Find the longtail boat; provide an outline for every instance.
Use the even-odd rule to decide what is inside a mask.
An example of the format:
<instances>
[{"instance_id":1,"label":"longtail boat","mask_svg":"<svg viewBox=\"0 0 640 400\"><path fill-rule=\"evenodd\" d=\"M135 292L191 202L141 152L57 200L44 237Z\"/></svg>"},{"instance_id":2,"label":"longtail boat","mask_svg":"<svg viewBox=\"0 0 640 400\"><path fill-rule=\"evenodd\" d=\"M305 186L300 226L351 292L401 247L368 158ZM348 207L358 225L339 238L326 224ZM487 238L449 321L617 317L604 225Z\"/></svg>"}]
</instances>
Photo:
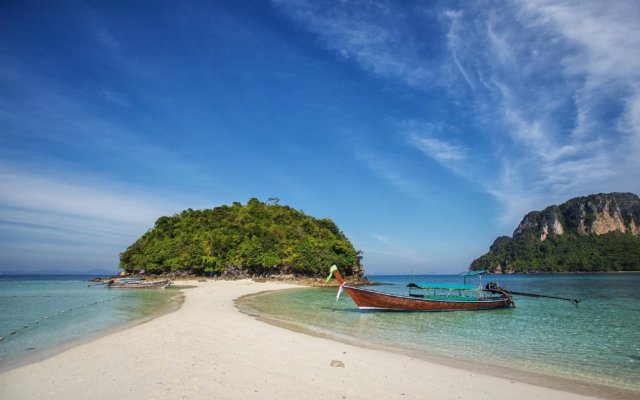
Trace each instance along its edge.
<instances>
[{"instance_id":1,"label":"longtail boat","mask_svg":"<svg viewBox=\"0 0 640 400\"><path fill-rule=\"evenodd\" d=\"M146 281L141 278L122 278L120 279L111 279L107 284L107 288L128 289L162 289L166 288L171 285L172 282L170 280L166 280Z\"/></svg>"},{"instance_id":2,"label":"longtail boat","mask_svg":"<svg viewBox=\"0 0 640 400\"><path fill-rule=\"evenodd\" d=\"M466 310L487 310L516 307L510 294L498 287L494 287L492 291L486 291L479 287L470 285L413 283L408 285L410 294L405 295L392 294L364 288L360 288L348 285L341 276L335 264L331 267L327 282L333 275L340 284L338 295L344 289L360 310L407 311L443 311ZM411 289L420 289L421 293L417 294L412 292Z\"/></svg>"}]
</instances>

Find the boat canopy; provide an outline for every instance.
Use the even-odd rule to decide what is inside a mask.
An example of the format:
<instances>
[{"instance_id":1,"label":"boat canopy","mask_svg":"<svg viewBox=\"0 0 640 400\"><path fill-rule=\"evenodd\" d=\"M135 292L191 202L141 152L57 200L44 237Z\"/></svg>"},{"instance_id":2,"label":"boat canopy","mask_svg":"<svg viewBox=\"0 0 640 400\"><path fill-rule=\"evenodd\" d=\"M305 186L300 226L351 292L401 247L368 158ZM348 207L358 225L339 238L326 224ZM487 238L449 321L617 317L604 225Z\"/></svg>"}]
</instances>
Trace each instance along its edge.
<instances>
[{"instance_id":1,"label":"boat canopy","mask_svg":"<svg viewBox=\"0 0 640 400\"><path fill-rule=\"evenodd\" d=\"M473 270L469 271L462 272L461 275L470 276L480 275L484 274L488 272L487 270Z\"/></svg>"},{"instance_id":2,"label":"boat canopy","mask_svg":"<svg viewBox=\"0 0 640 400\"><path fill-rule=\"evenodd\" d=\"M459 284L435 283L419 282L415 285L422 289L450 290L478 291L478 286Z\"/></svg>"}]
</instances>

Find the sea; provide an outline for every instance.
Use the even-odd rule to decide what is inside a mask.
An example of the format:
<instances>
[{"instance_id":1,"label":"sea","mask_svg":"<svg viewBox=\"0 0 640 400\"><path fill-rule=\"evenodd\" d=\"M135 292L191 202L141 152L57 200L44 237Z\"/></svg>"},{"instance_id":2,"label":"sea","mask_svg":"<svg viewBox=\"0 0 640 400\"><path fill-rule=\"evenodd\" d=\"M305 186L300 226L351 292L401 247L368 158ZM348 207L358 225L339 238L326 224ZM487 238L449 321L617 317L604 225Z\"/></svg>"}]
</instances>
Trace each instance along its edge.
<instances>
[{"instance_id":1,"label":"sea","mask_svg":"<svg viewBox=\"0 0 640 400\"><path fill-rule=\"evenodd\" d=\"M457 365L467 364L477 371L485 367L507 368L523 375L545 376L635 392L640 391L640 274L634 273L607 274L497 275L469 278L467 284L483 285L491 279L509 290L580 299L577 306L568 301L516 296L516 308L484 311L424 312L399 312L359 311L345 292L336 300L337 288L309 288L263 293L242 300L242 306L265 317L293 324L309 332L353 343L366 343L423 358L437 357L456 361ZM410 282L463 283L463 276L367 276L378 284L370 289L393 293L407 293L406 284Z\"/></svg>"},{"instance_id":2,"label":"sea","mask_svg":"<svg viewBox=\"0 0 640 400\"><path fill-rule=\"evenodd\" d=\"M27 361L45 357L78 341L87 339L116 328L143 321L157 314L178 308L180 299L180 291L175 289L159 290L127 290L107 289L105 285L89 281L96 276L72 275L0 275L0 349L0 370L11 368Z\"/></svg>"}]
</instances>

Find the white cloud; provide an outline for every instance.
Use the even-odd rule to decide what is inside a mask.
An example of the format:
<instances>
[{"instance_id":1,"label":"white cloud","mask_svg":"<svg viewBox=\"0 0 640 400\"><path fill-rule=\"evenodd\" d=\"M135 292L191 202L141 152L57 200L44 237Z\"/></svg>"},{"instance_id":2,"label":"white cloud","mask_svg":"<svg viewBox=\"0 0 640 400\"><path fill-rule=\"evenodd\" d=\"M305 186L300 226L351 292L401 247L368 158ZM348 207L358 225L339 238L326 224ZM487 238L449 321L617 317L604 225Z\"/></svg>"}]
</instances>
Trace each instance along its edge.
<instances>
[{"instance_id":1,"label":"white cloud","mask_svg":"<svg viewBox=\"0 0 640 400\"><path fill-rule=\"evenodd\" d=\"M158 209L146 201L138 195L111 192L100 187L96 184L79 184L67 181L64 177L37 175L20 171L13 171L2 168L0 172L0 185L4 188L0 195L0 204L6 207L39 211L47 211L56 215L67 215L88 218L115 221L130 224L148 223L150 219L157 214Z\"/></svg>"},{"instance_id":2,"label":"white cloud","mask_svg":"<svg viewBox=\"0 0 640 400\"><path fill-rule=\"evenodd\" d=\"M464 166L468 160L468 149L457 140L452 138L455 128L444 123L437 124L431 123L422 123L418 121L411 120L407 121L402 121L398 126L407 143L436 162L460 176L470 178L470 174L464 171Z\"/></svg>"},{"instance_id":3,"label":"white cloud","mask_svg":"<svg viewBox=\"0 0 640 400\"><path fill-rule=\"evenodd\" d=\"M400 163L387 159L388 155L383 156L361 146L358 146L355 150L355 154L357 159L364 163L365 166L381 179L385 180L398 189L407 194L413 196L419 196L422 191L420 184L403 173L398 165Z\"/></svg>"},{"instance_id":4,"label":"white cloud","mask_svg":"<svg viewBox=\"0 0 640 400\"><path fill-rule=\"evenodd\" d=\"M55 69L39 68L52 62L48 53L29 51L29 57L23 57L18 53L7 52L0 66L0 83L10 95L0 97L0 116L4 128L0 134L0 157L0 269L56 268L46 264L48 259L74 263L73 268L89 268L97 265L117 267L118 254L149 228L159 216L172 214L186 208L210 204L191 192L150 189L122 181L144 179L149 186L173 184L210 184L214 172L205 170L188 156L166 145L162 138L183 133L184 126L175 123L172 111L157 96L140 89L147 81L138 78L150 79L149 70L133 70L125 60L118 57L118 41L99 23L86 25L87 32L94 32L94 43L111 58L114 75L121 74L127 82L137 82L131 87L122 87L117 79L68 86Z\"/></svg>"},{"instance_id":5,"label":"white cloud","mask_svg":"<svg viewBox=\"0 0 640 400\"><path fill-rule=\"evenodd\" d=\"M380 1L365 3L331 3L300 0L272 0L280 8L306 28L314 32L318 37L322 45L347 60L352 60L364 69L376 75L397 80L410 87L421 88L432 84L437 66L419 55L425 52L424 47L427 42L424 38L417 38L407 30L411 26L407 20L411 13L399 12L397 4L385 1Z\"/></svg>"},{"instance_id":6,"label":"white cloud","mask_svg":"<svg viewBox=\"0 0 640 400\"><path fill-rule=\"evenodd\" d=\"M575 196L604 191L640 191L640 156L640 51L640 7L636 1L555 1L541 0L523 3L462 3L459 9L437 9L419 13L411 6L382 2L366 6L335 2L321 7L308 2L280 0L275 2L319 36L322 44L356 63L364 70L384 78L395 79L411 88L433 93L434 87L447 89L447 99L468 108L483 136L454 139L439 132L415 131L407 135L407 127L398 127L411 144L461 177L477 184L503 204L502 222L512 226L528 211ZM389 165L382 166L366 156L362 158L370 167L397 184L404 185ZM416 43L439 41L449 55L425 50ZM431 36L425 37L420 24L430 24L439 20L443 30L430 30ZM423 121L465 129L450 120L438 120L426 114ZM477 168L481 163L492 163L493 167Z\"/></svg>"},{"instance_id":7,"label":"white cloud","mask_svg":"<svg viewBox=\"0 0 640 400\"><path fill-rule=\"evenodd\" d=\"M469 166L453 169L459 175L477 182L504 205L503 224L513 224L529 210L560 202L574 196L603 191L640 191L640 182L629 177L640 173L640 163L634 155L640 147L640 126L638 122L638 100L640 93L640 26L637 22L640 9L636 3L621 2L611 6L600 2L552 2L540 1L523 5L521 9L505 7L500 12L475 10L469 13L449 15L450 31L455 31L455 37L446 37L454 58L454 63L464 74L460 82L468 84L470 75L482 77L483 88L473 93L475 111L489 116L482 122L497 129L492 134L496 139L492 148L472 151L467 154L489 154L496 162L495 172L490 173L474 170L473 174L466 173L478 158L469 157ZM424 146L425 153L434 158L438 143ZM466 14L474 15L474 21L467 21Z\"/></svg>"},{"instance_id":8,"label":"white cloud","mask_svg":"<svg viewBox=\"0 0 640 400\"><path fill-rule=\"evenodd\" d=\"M458 70L468 85L473 89L475 89L475 85L458 58L459 44L461 40L460 35L460 20L465 14L461 11L446 10L444 14L450 19L450 25L449 30L446 36L447 38L447 44L452 56L454 62Z\"/></svg>"},{"instance_id":9,"label":"white cloud","mask_svg":"<svg viewBox=\"0 0 640 400\"><path fill-rule=\"evenodd\" d=\"M460 146L440 139L427 137L422 137L416 134L410 135L410 142L420 150L435 160L446 164L452 161L458 161L466 159L466 151Z\"/></svg>"},{"instance_id":10,"label":"white cloud","mask_svg":"<svg viewBox=\"0 0 640 400\"><path fill-rule=\"evenodd\" d=\"M533 187L524 186L521 193L531 192L543 202L557 202L576 195L602 191L639 191L638 183L630 184L628 176L640 170L636 157L629 157L630 152L640 147L640 126L632 124L635 102L639 95L640 71L640 26L636 23L639 12L638 3L626 2L607 3L597 2L554 2L538 1L523 6L523 27L509 27L527 36L519 38L549 36L553 38L547 51L554 59L545 59L537 76L518 76L513 70L505 69L493 74L494 83L502 89L502 102L505 124L513 129L508 132L515 145L527 146L525 168L515 171L520 180L536 183ZM509 81L509 74L525 80L521 83L536 86L539 94L531 92ZM575 117L557 111L563 101L574 106ZM525 63L538 63L542 61L522 59L514 67L526 67ZM540 79L546 77L543 68L547 70L551 84ZM558 86L552 85L556 79L561 80ZM504 37L516 37L509 31ZM508 44L502 43L498 47L505 48ZM509 187L505 186L502 191L507 192ZM497 41L492 40L493 48Z\"/></svg>"},{"instance_id":11,"label":"white cloud","mask_svg":"<svg viewBox=\"0 0 640 400\"><path fill-rule=\"evenodd\" d=\"M166 193L149 193L142 189L103 180L71 171L55 171L37 172L2 162L0 166L0 185L3 189L0 193L0 236L4 237L1 247L0 265L5 269L82 267L81 263L85 263L84 268L92 266L116 267L118 263L118 254L154 224L155 220L162 215L171 215L184 209L187 199L173 199ZM53 262L68 263L58 265L50 264Z\"/></svg>"},{"instance_id":12,"label":"white cloud","mask_svg":"<svg viewBox=\"0 0 640 400\"><path fill-rule=\"evenodd\" d=\"M550 21L562 36L579 47L575 55L561 61L571 74L585 74L591 80L596 80L605 83L619 79L626 82L630 76L637 79L640 72L637 67L640 60L640 40L638 22L640 15L637 1L626 1L622 0L611 3L596 1L566 1L562 2L542 0L527 3L525 7L530 14L538 15L546 21Z\"/></svg>"}]
</instances>

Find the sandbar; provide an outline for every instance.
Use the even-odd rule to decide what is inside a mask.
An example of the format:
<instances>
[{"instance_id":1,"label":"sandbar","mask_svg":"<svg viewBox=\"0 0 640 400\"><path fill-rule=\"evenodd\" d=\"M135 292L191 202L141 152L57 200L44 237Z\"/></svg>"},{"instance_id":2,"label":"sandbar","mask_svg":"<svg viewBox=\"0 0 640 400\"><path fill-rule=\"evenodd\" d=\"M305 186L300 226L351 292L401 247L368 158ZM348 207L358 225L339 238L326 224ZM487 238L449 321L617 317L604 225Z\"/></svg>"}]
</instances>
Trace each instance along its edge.
<instances>
[{"instance_id":1,"label":"sandbar","mask_svg":"<svg viewBox=\"0 0 640 400\"><path fill-rule=\"evenodd\" d=\"M257 399L475 399L509 400L546 399L571 400L599 398L531 384L503 377L484 374L384 350L360 346L306 334L265 322L239 311L233 300L253 293L299 287L295 285L275 282L231 281L212 280L205 282L186 282L196 287L184 291L184 302L180 309L126 329L112 332L77 345L43 360L0 373L0 398L5 400L20 399Z\"/></svg>"}]
</instances>

